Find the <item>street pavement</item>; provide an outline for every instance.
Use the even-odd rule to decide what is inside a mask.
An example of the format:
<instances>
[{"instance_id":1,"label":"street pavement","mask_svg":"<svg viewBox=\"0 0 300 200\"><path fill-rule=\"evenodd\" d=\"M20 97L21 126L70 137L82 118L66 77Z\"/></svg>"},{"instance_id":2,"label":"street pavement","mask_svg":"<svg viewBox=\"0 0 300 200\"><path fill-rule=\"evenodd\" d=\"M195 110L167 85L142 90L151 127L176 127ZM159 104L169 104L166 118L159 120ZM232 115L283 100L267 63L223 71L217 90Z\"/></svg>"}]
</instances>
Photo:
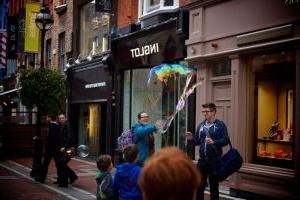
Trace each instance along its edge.
<instances>
[{"instance_id":1,"label":"street pavement","mask_svg":"<svg viewBox=\"0 0 300 200\"><path fill-rule=\"evenodd\" d=\"M20 199L28 200L65 200L69 199L74 200L95 200L96 187L95 176L97 170L95 162L92 162L80 159L74 158L67 164L77 173L78 179L74 183L67 188L61 188L52 183L56 180L56 169L54 161L52 160L49 166L48 175L44 184L39 183L30 177L30 173L32 164L32 158L28 157L24 157L20 158L12 158L8 160L4 160L0 161L0 200L22 200ZM235 200L239 198L231 197L225 194L220 194L220 200L231 199ZM209 199L209 192L206 191L205 199Z\"/></svg>"},{"instance_id":2,"label":"street pavement","mask_svg":"<svg viewBox=\"0 0 300 200\"><path fill-rule=\"evenodd\" d=\"M95 178L96 170L96 165L91 162L81 161L76 159L72 159L69 163L69 165L76 173L79 179L67 188L61 188L52 183L57 179L56 170L54 161L52 160L49 166L48 175L45 184L38 183L31 178L29 174L30 174L32 162L32 158L25 157L27 158L15 158L8 160L0 161L0 199L6 200L7 199L16 199L17 194L21 196L17 199L35 200L36 199L69 199L76 200L80 199L85 200L95 200L96 186ZM22 189L22 195L20 195L19 191L19 184ZM6 184L8 182L11 184Z\"/></svg>"}]
</instances>

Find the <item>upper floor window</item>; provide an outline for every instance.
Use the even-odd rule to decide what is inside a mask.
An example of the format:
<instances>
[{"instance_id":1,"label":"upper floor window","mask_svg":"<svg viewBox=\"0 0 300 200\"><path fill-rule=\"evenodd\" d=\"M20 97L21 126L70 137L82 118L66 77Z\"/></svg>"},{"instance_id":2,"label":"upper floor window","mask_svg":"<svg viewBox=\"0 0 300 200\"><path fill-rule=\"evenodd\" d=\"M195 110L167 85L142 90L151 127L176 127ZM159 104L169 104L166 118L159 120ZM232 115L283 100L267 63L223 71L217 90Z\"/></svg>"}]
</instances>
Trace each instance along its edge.
<instances>
[{"instance_id":1,"label":"upper floor window","mask_svg":"<svg viewBox=\"0 0 300 200\"><path fill-rule=\"evenodd\" d=\"M109 37L110 18L109 14L103 13L95 12L95 1L90 1L92 2L88 3L81 7L80 14L80 53L81 57L85 58L89 55L93 55L99 53L106 52L109 48L109 41L108 35Z\"/></svg>"},{"instance_id":2,"label":"upper floor window","mask_svg":"<svg viewBox=\"0 0 300 200\"><path fill-rule=\"evenodd\" d=\"M46 67L51 68L51 39L48 39L46 42Z\"/></svg>"},{"instance_id":3,"label":"upper floor window","mask_svg":"<svg viewBox=\"0 0 300 200\"><path fill-rule=\"evenodd\" d=\"M152 13L162 10L169 10L174 9L179 7L179 0L139 0L139 15L140 17Z\"/></svg>"},{"instance_id":4,"label":"upper floor window","mask_svg":"<svg viewBox=\"0 0 300 200\"><path fill-rule=\"evenodd\" d=\"M59 71L62 73L64 73L65 63L65 33L63 32L64 33L60 33L59 36L58 46L59 48L58 57Z\"/></svg>"}]
</instances>

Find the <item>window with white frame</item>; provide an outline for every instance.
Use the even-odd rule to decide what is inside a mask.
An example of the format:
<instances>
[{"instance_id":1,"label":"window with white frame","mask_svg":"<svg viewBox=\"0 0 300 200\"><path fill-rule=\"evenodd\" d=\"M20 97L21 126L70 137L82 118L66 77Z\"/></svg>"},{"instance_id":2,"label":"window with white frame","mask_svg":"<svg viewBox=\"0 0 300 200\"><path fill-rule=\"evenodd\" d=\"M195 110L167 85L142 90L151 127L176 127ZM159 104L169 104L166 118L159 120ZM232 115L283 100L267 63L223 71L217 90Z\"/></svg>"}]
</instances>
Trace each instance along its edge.
<instances>
[{"instance_id":1,"label":"window with white frame","mask_svg":"<svg viewBox=\"0 0 300 200\"><path fill-rule=\"evenodd\" d=\"M153 13L160 11L163 11L175 9L179 7L179 0L139 0L139 17L140 17Z\"/></svg>"}]
</instances>

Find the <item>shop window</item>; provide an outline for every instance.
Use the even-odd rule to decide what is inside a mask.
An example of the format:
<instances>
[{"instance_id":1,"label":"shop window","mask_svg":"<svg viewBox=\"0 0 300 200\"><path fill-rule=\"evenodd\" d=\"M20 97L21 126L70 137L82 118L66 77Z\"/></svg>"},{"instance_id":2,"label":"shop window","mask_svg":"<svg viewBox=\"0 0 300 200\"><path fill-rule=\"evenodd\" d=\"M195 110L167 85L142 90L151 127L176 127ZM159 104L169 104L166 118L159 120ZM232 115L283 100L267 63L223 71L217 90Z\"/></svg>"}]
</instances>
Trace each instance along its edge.
<instances>
[{"instance_id":1,"label":"shop window","mask_svg":"<svg viewBox=\"0 0 300 200\"><path fill-rule=\"evenodd\" d=\"M185 85L186 77L169 78L167 84L161 82L156 80L152 81L149 86L147 83L149 69L136 69L132 70L128 70L124 72L123 91L123 130L127 130L131 126L137 122L137 114L141 111L145 111L149 113L151 122L153 123L157 120L162 119L166 119L172 115L175 111L177 102ZM176 116L171 125L166 133L162 134L159 133L155 135L155 148L158 149L164 146L177 146L181 148L185 148L185 140L184 133L186 132L187 124L187 117L188 105L186 105Z\"/></svg>"},{"instance_id":2,"label":"shop window","mask_svg":"<svg viewBox=\"0 0 300 200\"><path fill-rule=\"evenodd\" d=\"M141 15L143 16L151 13L156 12L160 10L168 10L178 8L179 4L179 0L140 0L139 3L139 10L142 10L142 13L140 13L140 17Z\"/></svg>"},{"instance_id":3,"label":"shop window","mask_svg":"<svg viewBox=\"0 0 300 200\"><path fill-rule=\"evenodd\" d=\"M80 14L80 53L81 57L85 57L90 56L104 52L109 50L109 37L110 18L109 14L105 13L95 12L95 0L81 7Z\"/></svg>"},{"instance_id":4,"label":"shop window","mask_svg":"<svg viewBox=\"0 0 300 200\"><path fill-rule=\"evenodd\" d=\"M255 84L255 101L255 120L256 148L256 163L267 165L288 168L294 168L294 162L294 106L295 98L294 94L295 88L295 64L292 53L280 53L282 54L264 55L254 59L253 60L253 68Z\"/></svg>"},{"instance_id":5,"label":"shop window","mask_svg":"<svg viewBox=\"0 0 300 200\"><path fill-rule=\"evenodd\" d=\"M59 71L62 73L64 73L65 65L65 33L63 32L64 33L60 33L58 39L58 57Z\"/></svg>"}]
</instances>

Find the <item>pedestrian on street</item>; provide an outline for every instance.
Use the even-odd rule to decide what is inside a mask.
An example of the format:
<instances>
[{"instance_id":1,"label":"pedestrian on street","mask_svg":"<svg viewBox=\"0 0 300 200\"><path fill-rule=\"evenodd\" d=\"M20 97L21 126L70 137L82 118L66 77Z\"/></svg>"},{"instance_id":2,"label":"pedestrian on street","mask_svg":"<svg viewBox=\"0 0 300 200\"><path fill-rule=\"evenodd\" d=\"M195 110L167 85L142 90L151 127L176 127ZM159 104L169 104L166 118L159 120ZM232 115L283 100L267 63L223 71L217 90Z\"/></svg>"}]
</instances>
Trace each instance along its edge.
<instances>
[{"instance_id":1,"label":"pedestrian on street","mask_svg":"<svg viewBox=\"0 0 300 200\"><path fill-rule=\"evenodd\" d=\"M41 170L39 174L35 179L37 181L41 183L44 183L47 175L49 163L53 157L57 168L57 174L59 178L58 160L61 158L60 149L61 145L60 144L60 128L59 124L55 121L56 119L56 115L52 114L48 114L47 117L47 122L49 123L48 134L46 145L45 152L42 164Z\"/></svg>"},{"instance_id":2,"label":"pedestrian on street","mask_svg":"<svg viewBox=\"0 0 300 200\"><path fill-rule=\"evenodd\" d=\"M64 114L60 114L58 118L59 119L60 129L60 136L62 144L61 147L60 151L63 156L67 156L65 158L61 159L61 162L59 163L61 168L61 175L60 173L61 180L61 184L66 186L68 185L68 181L69 181L71 185L78 177L74 171L68 166L68 162L70 161L70 155L67 155L67 151L74 151L74 146L72 142L72 137L70 128L69 123L68 123Z\"/></svg>"},{"instance_id":3,"label":"pedestrian on street","mask_svg":"<svg viewBox=\"0 0 300 200\"><path fill-rule=\"evenodd\" d=\"M199 173L196 167L188 156L181 150L175 147L167 147L162 149L157 153L146 161L144 167L140 176L139 182L142 192L143 200L186 200L194 200L196 196L196 190L200 184L201 178Z\"/></svg>"},{"instance_id":4,"label":"pedestrian on street","mask_svg":"<svg viewBox=\"0 0 300 200\"><path fill-rule=\"evenodd\" d=\"M155 125L149 123L149 118L150 118L147 112L142 111L138 113L137 117L138 119L138 123L133 126L133 140L136 145L137 143L138 149L138 157L137 164L141 165L142 167L146 159L154 153L154 137L153 133L157 131L160 127L161 125L159 121L157 121Z\"/></svg>"},{"instance_id":5,"label":"pedestrian on street","mask_svg":"<svg viewBox=\"0 0 300 200\"><path fill-rule=\"evenodd\" d=\"M186 133L187 140L195 140L196 145L200 145L199 152L200 157L197 164L197 167L201 173L203 178L204 184L199 187L197 193L197 200L204 200L204 192L207 182L207 178L209 179L210 193L212 200L219 200L219 181L215 170L218 162L222 154L222 147L229 144L229 139L228 135L227 128L224 122L216 119L216 105L213 103L202 104L202 113L204 114L205 120L201 122L198 126L196 131L194 135L190 132Z\"/></svg>"},{"instance_id":6,"label":"pedestrian on street","mask_svg":"<svg viewBox=\"0 0 300 200\"><path fill-rule=\"evenodd\" d=\"M112 172L114 168L111 156L109 155L103 154L105 155L100 155L97 160L97 166L98 170L96 174L97 191L96 194L97 200L111 200L114 198L113 191L113 183Z\"/></svg>"},{"instance_id":7,"label":"pedestrian on street","mask_svg":"<svg viewBox=\"0 0 300 200\"><path fill-rule=\"evenodd\" d=\"M128 200L126 199L135 200L142 200L142 196L141 191L138 185L138 179L142 168L137 164L136 163L138 155L138 150L136 145L134 144L130 144L124 148L123 153L126 162L118 166L117 167L116 173L114 177L113 186L114 196L120 200Z\"/></svg>"}]
</instances>

